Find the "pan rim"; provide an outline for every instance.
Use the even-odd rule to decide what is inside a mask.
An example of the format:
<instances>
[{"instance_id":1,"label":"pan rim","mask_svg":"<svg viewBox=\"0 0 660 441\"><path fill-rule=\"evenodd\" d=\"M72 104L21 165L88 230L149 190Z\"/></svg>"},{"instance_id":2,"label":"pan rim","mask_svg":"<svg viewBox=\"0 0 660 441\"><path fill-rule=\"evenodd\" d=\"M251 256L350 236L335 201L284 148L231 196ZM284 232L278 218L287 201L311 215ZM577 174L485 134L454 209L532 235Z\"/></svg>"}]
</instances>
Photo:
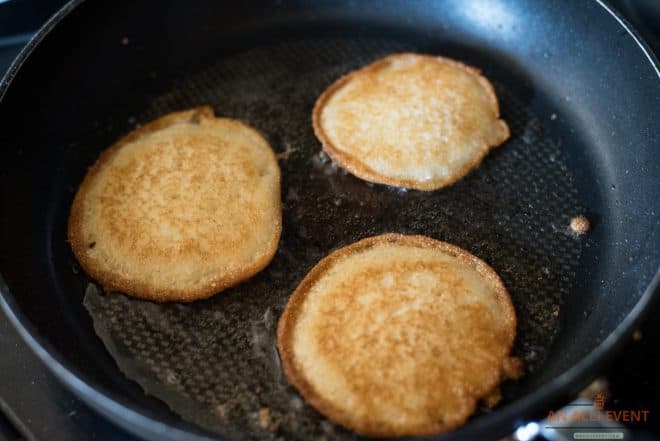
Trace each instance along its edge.
<instances>
[{"instance_id":1,"label":"pan rim","mask_svg":"<svg viewBox=\"0 0 660 441\"><path fill-rule=\"evenodd\" d=\"M72 366L68 366L65 359L38 330L22 312L0 273L0 306L26 343L53 374L72 392L90 406L119 426L136 435L148 439L159 439L204 441L223 438L219 434L205 435L202 429L184 421L174 425L164 422L147 407L131 404L115 392L93 384L84 372ZM454 437L472 439L483 433L498 434L512 433L519 425L528 422L521 419L520 415L531 416L550 403L570 394L593 378L598 368L608 362L626 344L635 328L646 316L651 306L660 296L660 267L633 308L619 324L595 349L566 371L534 392L500 408L491 414L477 418L461 428L434 438L439 439ZM54 14L38 32L29 41L11 65L0 83L0 103L20 68L42 41L56 26L86 0L71 0ZM603 0L595 0L633 39L660 79L660 63L647 44L628 23Z\"/></svg>"}]
</instances>

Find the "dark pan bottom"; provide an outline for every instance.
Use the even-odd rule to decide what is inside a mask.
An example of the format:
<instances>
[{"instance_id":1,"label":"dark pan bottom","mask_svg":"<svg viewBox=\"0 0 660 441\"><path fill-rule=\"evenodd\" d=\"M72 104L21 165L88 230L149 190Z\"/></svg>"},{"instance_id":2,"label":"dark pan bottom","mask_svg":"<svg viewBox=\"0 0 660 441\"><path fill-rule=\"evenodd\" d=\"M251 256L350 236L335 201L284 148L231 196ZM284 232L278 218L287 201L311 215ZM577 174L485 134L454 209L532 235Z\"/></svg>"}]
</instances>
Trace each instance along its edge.
<instances>
[{"instance_id":1,"label":"dark pan bottom","mask_svg":"<svg viewBox=\"0 0 660 441\"><path fill-rule=\"evenodd\" d=\"M409 191L366 183L338 169L322 152L311 128L311 110L318 95L341 74L392 52L415 50L415 46L396 41L367 39L319 39L255 48L218 61L215 65L181 81L134 120L144 122L169 112L211 103L219 115L242 119L262 132L281 156L284 227L279 249L270 266L250 280L211 299L190 304L153 304L114 293L105 294L89 284L84 300L97 332L125 375L139 383L148 393L164 401L183 418L212 431L238 438L257 439L282 436L288 439L355 438L354 434L330 423L303 402L282 376L275 346L275 326L287 299L310 268L331 250L369 236L390 232L422 234L460 246L488 262L502 277L511 294L518 316L518 336L514 352L525 360L527 379L541 370L559 330L562 300L571 290L582 246L581 240L568 232L570 218L583 212L563 151L550 139L540 118L532 114L510 83L495 82L502 113L511 128L511 139L487 157L481 166L455 185L436 192ZM527 392L524 380L504 385L504 403Z\"/></svg>"}]
</instances>

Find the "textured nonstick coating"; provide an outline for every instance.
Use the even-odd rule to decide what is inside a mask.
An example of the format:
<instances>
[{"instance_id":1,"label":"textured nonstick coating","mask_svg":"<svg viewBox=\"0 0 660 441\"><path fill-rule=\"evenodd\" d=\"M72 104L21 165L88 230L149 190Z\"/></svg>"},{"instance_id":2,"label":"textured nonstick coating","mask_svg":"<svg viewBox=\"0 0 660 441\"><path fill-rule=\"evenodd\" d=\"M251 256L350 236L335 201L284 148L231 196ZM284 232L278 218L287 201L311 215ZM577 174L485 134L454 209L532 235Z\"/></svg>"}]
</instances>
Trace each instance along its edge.
<instances>
[{"instance_id":1,"label":"textured nonstick coating","mask_svg":"<svg viewBox=\"0 0 660 441\"><path fill-rule=\"evenodd\" d=\"M495 84L502 115L511 128L511 139L487 157L481 166L455 185L435 192L410 191L367 183L342 171L323 154L311 128L311 110L318 95L340 75L389 53L416 49L402 42L376 39L315 39L255 48L218 61L214 66L181 80L172 90L156 99L145 113L129 117L141 123L169 112L210 103L218 115L238 118L260 130L280 155L284 228L278 252L269 267L252 279L209 300L188 304L156 304L102 291L89 284L84 303L94 320L94 327L123 372L186 419L217 433L237 438L266 438L309 439L326 436L343 440L356 435L330 423L303 402L282 376L275 346L275 324L290 294L312 266L333 249L369 236L389 232L422 234L461 246L490 264L500 274L509 290L518 315L518 336L513 352L524 359L528 378L541 369L559 329L562 299L571 289L583 241L568 230L570 218L583 212L562 152L545 133L542 121L502 84ZM504 384L504 402L514 400L520 392L517 384Z\"/></svg>"}]
</instances>

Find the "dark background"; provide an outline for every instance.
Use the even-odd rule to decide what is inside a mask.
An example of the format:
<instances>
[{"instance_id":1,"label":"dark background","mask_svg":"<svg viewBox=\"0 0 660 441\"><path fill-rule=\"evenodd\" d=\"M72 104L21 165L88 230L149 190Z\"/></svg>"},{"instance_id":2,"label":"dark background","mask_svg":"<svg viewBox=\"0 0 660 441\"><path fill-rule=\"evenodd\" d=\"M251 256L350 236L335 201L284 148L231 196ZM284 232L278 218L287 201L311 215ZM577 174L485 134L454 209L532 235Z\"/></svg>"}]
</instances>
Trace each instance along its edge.
<instances>
[{"instance_id":1,"label":"dark background","mask_svg":"<svg viewBox=\"0 0 660 441\"><path fill-rule=\"evenodd\" d=\"M4 314L0 312L0 440L131 440L136 439L95 413L61 386L23 342L8 322ZM660 313L660 305L656 304L647 321L620 355L600 374L606 379L609 388L607 409L650 409L649 424L636 424L628 427L636 440L660 440L660 359L657 355L657 349L660 345L659 327L655 321L656 313ZM5 71L28 39L64 2L60 0L42 1L12 0L0 0L0 76ZM618 0L609 2L630 22L657 54L660 54L660 0Z\"/></svg>"}]
</instances>

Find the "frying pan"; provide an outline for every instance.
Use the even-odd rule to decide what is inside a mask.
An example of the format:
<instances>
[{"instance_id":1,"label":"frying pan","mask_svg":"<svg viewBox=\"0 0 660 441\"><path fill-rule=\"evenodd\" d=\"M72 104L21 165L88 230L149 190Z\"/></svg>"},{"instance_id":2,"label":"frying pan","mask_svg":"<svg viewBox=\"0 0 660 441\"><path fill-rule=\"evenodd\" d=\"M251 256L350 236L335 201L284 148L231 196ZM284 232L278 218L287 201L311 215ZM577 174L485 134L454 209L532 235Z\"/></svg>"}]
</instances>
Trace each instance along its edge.
<instances>
[{"instance_id":1,"label":"frying pan","mask_svg":"<svg viewBox=\"0 0 660 441\"><path fill-rule=\"evenodd\" d=\"M504 277L524 325L518 335L553 335L544 358L494 411L478 414L465 427L437 438L491 438L508 433L575 394L627 340L658 293L660 257L660 219L657 202L660 191L660 86L657 60L624 21L603 2L558 2L537 0L403 1L245 1L228 3L197 0L192 2L70 2L45 25L16 60L0 86L0 182L2 211L0 215L0 303L23 337L60 380L98 411L127 429L148 439L207 439L218 435L186 421L123 375L99 338L83 301L85 286L76 270L65 235L66 220L75 189L100 151L124 133L159 113L210 101L219 112L233 113L262 129L278 152L290 141L305 145L310 153L318 149L305 119L315 96L337 76L390 51L413 50L450 56L477 66L495 83L505 119L513 126L512 140L485 160L484 165L456 185L427 197L366 184L341 173L327 178L348 197L394 201L379 212L384 216L349 222L327 211L324 236L323 216L314 217L318 230L296 235L293 230L299 218L285 211L283 243L314 251L291 272L291 283L323 254L359 236L387 229L424 233L427 224L440 225L430 233L463 246L489 261ZM528 308L529 297L555 299L560 312L556 326L546 329ZM285 208L289 185L300 184L316 162L303 154L283 166ZM587 238L573 238L565 228L571 216L583 213L593 222ZM232 71L237 96L251 96L253 107L232 104L230 91L217 92L225 83L219 72ZM314 191L335 191L321 178L331 174L311 172L309 205L321 199ZM288 105L286 96L299 96L302 109ZM278 104L266 92L281 86ZM277 81L256 81L277 70ZM359 212L361 205L353 198L347 208ZM405 224L387 210L397 206ZM286 113L296 114L296 120L281 121ZM222 303L208 303L194 308L217 307ZM542 306L538 317L552 317ZM342 238L338 225L351 233ZM520 342L517 350L531 352Z\"/></svg>"}]
</instances>

